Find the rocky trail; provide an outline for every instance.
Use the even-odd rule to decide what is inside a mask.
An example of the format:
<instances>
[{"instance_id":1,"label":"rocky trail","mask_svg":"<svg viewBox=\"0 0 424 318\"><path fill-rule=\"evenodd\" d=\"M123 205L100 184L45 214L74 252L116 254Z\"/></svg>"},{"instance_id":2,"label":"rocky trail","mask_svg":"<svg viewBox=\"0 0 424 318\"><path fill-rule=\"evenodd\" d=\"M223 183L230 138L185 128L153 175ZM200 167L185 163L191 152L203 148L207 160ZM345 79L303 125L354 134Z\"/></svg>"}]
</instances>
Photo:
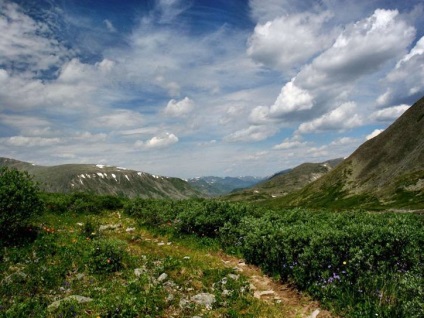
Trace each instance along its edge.
<instances>
[{"instance_id":1,"label":"rocky trail","mask_svg":"<svg viewBox=\"0 0 424 318\"><path fill-rule=\"evenodd\" d=\"M262 273L261 269L256 266L247 264L242 260L220 252L219 255L225 265L233 268L247 277L250 282L250 287L254 293L254 297L268 303L274 304L283 308L285 313L285 317L318 318L328 318L335 317L329 312L320 308L318 302L312 300L306 296L301 294L296 290L288 285L277 282L266 275Z\"/></svg>"}]
</instances>

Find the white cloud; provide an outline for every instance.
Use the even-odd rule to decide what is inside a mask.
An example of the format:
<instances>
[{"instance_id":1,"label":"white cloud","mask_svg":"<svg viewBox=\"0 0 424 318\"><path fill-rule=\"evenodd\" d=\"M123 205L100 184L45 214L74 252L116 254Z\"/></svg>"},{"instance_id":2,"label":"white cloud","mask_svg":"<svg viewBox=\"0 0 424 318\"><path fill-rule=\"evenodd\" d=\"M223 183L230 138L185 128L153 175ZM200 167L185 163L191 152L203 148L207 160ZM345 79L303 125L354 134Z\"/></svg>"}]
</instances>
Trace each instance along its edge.
<instances>
[{"instance_id":1,"label":"white cloud","mask_svg":"<svg viewBox=\"0 0 424 318\"><path fill-rule=\"evenodd\" d=\"M257 126L253 125L246 129L239 130L225 137L224 140L228 142L245 142L260 141L265 139L275 134L278 130L274 127L264 126Z\"/></svg>"},{"instance_id":2,"label":"white cloud","mask_svg":"<svg viewBox=\"0 0 424 318\"><path fill-rule=\"evenodd\" d=\"M133 127L140 126L143 122L143 116L139 113L134 111L123 109L115 109L112 113L103 115L91 121L97 126L107 128L116 128Z\"/></svg>"},{"instance_id":3,"label":"white cloud","mask_svg":"<svg viewBox=\"0 0 424 318\"><path fill-rule=\"evenodd\" d=\"M116 29L110 20L106 19L103 22L105 23L106 27L110 33L111 32L113 33L118 31Z\"/></svg>"},{"instance_id":4,"label":"white cloud","mask_svg":"<svg viewBox=\"0 0 424 318\"><path fill-rule=\"evenodd\" d=\"M270 109L270 115L277 117L288 113L311 109L313 106L313 97L308 91L298 87L292 81L283 86L281 91L274 104Z\"/></svg>"},{"instance_id":5,"label":"white cloud","mask_svg":"<svg viewBox=\"0 0 424 318\"><path fill-rule=\"evenodd\" d=\"M400 18L397 10L385 10L377 9L371 16L346 27L346 28L338 37L332 47L327 50L320 55L309 65L302 70L296 78L296 81L302 88L316 90L323 86L324 89L333 88L340 88L340 84L345 84L356 80L362 76L375 72L386 62L401 55L407 47L412 41L415 35L415 29L407 24Z\"/></svg>"},{"instance_id":6,"label":"white cloud","mask_svg":"<svg viewBox=\"0 0 424 318\"><path fill-rule=\"evenodd\" d=\"M152 137L150 140L144 142L144 141L139 140L135 142L135 146L139 148L143 147L146 148L152 148L150 149L157 148L164 148L176 143L180 140L178 137L171 133L166 133L161 135Z\"/></svg>"},{"instance_id":7,"label":"white cloud","mask_svg":"<svg viewBox=\"0 0 424 318\"><path fill-rule=\"evenodd\" d=\"M361 117L356 113L357 109L355 102L348 102L341 105L337 108L324 115L309 122L303 123L300 125L297 131L298 133L303 134L316 132L328 130L334 130L341 131L359 126L363 123Z\"/></svg>"},{"instance_id":8,"label":"white cloud","mask_svg":"<svg viewBox=\"0 0 424 318\"><path fill-rule=\"evenodd\" d=\"M48 27L45 23L33 19L22 12L17 4L6 1L1 1L0 4L0 33L0 64L6 65L7 68L11 68L28 71L37 72L43 70L47 70L57 65L70 54L57 40L43 36L50 31Z\"/></svg>"},{"instance_id":9,"label":"white cloud","mask_svg":"<svg viewBox=\"0 0 424 318\"><path fill-rule=\"evenodd\" d=\"M182 117L188 114L193 110L195 105L193 101L190 98L186 97L185 98L179 101L172 99L169 101L164 111L166 115L174 117Z\"/></svg>"},{"instance_id":10,"label":"white cloud","mask_svg":"<svg viewBox=\"0 0 424 318\"><path fill-rule=\"evenodd\" d=\"M404 105L400 105L387 108L376 111L369 116L373 119L378 121L391 122L395 120L401 116L409 107L408 105L402 104Z\"/></svg>"},{"instance_id":11,"label":"white cloud","mask_svg":"<svg viewBox=\"0 0 424 318\"><path fill-rule=\"evenodd\" d=\"M404 100L410 96L417 98L424 94L424 36L419 39L414 47L400 59L393 70L385 78L384 83L388 87L384 93L377 98L377 103L382 106L387 106L392 103L396 103L400 100Z\"/></svg>"},{"instance_id":12,"label":"white cloud","mask_svg":"<svg viewBox=\"0 0 424 318\"><path fill-rule=\"evenodd\" d=\"M315 54L328 46L333 37L331 32L323 32L323 24L328 20L329 16L328 11L320 14L303 13L283 16L256 26L254 32L249 39L247 52L249 56L258 62L266 66L283 71L287 71L295 68L300 64L305 62Z\"/></svg>"},{"instance_id":13,"label":"white cloud","mask_svg":"<svg viewBox=\"0 0 424 318\"><path fill-rule=\"evenodd\" d=\"M377 136L385 130L383 129L375 129L372 133L366 136L366 140L369 140Z\"/></svg>"},{"instance_id":14,"label":"white cloud","mask_svg":"<svg viewBox=\"0 0 424 318\"><path fill-rule=\"evenodd\" d=\"M62 139L58 138L46 138L38 137L16 136L11 136L13 137L6 138L2 138L2 141L6 143L7 145L21 147L42 147L56 145L60 143Z\"/></svg>"},{"instance_id":15,"label":"white cloud","mask_svg":"<svg viewBox=\"0 0 424 318\"><path fill-rule=\"evenodd\" d=\"M279 144L274 146L273 149L278 150L284 150L296 148L299 148L307 145L307 142L303 142L299 140L294 139L286 138L283 142Z\"/></svg>"}]
</instances>

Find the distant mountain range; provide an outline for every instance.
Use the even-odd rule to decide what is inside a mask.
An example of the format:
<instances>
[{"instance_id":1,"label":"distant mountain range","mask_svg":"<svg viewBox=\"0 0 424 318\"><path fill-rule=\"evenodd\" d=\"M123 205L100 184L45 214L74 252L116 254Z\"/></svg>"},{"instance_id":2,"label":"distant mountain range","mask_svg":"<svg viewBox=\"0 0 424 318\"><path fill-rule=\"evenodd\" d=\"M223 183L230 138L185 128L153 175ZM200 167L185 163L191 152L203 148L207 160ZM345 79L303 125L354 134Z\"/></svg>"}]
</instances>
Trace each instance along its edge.
<instances>
[{"instance_id":1,"label":"distant mountain range","mask_svg":"<svg viewBox=\"0 0 424 318\"><path fill-rule=\"evenodd\" d=\"M328 173L344 160L343 158L339 158L319 163L304 163L292 169L287 169L280 172L250 188L239 191L236 191L228 196L227 197L232 200L247 200L249 201L264 200L281 197L300 189Z\"/></svg>"},{"instance_id":2,"label":"distant mountain range","mask_svg":"<svg viewBox=\"0 0 424 318\"><path fill-rule=\"evenodd\" d=\"M26 171L33 176L35 181L39 182L42 189L48 192L60 192L64 193L77 192L81 191L104 195L118 195L128 197L157 198L169 198L180 199L196 197L204 197L205 195L194 189L185 181L181 179L153 175L145 172L130 170L123 168L103 165L87 164L70 164L54 166L40 166L29 163L7 158L0 158L0 166L6 166Z\"/></svg>"},{"instance_id":3,"label":"distant mountain range","mask_svg":"<svg viewBox=\"0 0 424 318\"><path fill-rule=\"evenodd\" d=\"M220 177L209 176L205 177L192 178L187 180L189 184L199 191L209 196L217 196L229 193L237 189L242 189L251 187L256 184L264 180L264 178L258 177L247 176L243 177Z\"/></svg>"},{"instance_id":4,"label":"distant mountain range","mask_svg":"<svg viewBox=\"0 0 424 318\"><path fill-rule=\"evenodd\" d=\"M7 166L28 171L45 191L56 192L88 191L97 194L110 194L131 197L156 198L172 198L179 199L195 197L206 197L224 195L230 200L261 201L274 207L295 206L344 208L361 207L391 207L424 209L424 97L412 106L388 128L379 135L361 145L353 154L344 160L340 158L318 163L304 163L294 168L279 172L267 179L252 177L203 177L186 180L152 175L147 173L123 168L102 165L72 164L47 167L34 165L29 163L7 158L0 158L0 166Z\"/></svg>"}]
</instances>

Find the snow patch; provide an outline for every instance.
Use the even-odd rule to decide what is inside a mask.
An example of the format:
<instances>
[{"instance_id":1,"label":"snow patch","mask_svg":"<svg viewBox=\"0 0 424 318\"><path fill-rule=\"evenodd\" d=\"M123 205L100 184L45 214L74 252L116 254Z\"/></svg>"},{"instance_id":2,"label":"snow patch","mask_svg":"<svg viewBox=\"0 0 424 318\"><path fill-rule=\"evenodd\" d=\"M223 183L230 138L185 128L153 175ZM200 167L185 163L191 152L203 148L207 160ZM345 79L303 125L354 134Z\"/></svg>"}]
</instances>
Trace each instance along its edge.
<instances>
[{"instance_id":1,"label":"snow patch","mask_svg":"<svg viewBox=\"0 0 424 318\"><path fill-rule=\"evenodd\" d=\"M126 175L125 176L128 181L130 181L129 177Z\"/></svg>"},{"instance_id":2,"label":"snow patch","mask_svg":"<svg viewBox=\"0 0 424 318\"><path fill-rule=\"evenodd\" d=\"M115 180L116 181L118 181L115 174L111 173L113 174L111 174L112 176Z\"/></svg>"},{"instance_id":3,"label":"snow patch","mask_svg":"<svg viewBox=\"0 0 424 318\"><path fill-rule=\"evenodd\" d=\"M127 168L121 167L116 167L117 169L122 170L127 170Z\"/></svg>"},{"instance_id":4,"label":"snow patch","mask_svg":"<svg viewBox=\"0 0 424 318\"><path fill-rule=\"evenodd\" d=\"M83 178L85 179L86 178L84 174L82 174L78 177Z\"/></svg>"},{"instance_id":5,"label":"snow patch","mask_svg":"<svg viewBox=\"0 0 424 318\"><path fill-rule=\"evenodd\" d=\"M105 165L99 164L97 164L96 167L101 168L101 169L105 167Z\"/></svg>"},{"instance_id":6,"label":"snow patch","mask_svg":"<svg viewBox=\"0 0 424 318\"><path fill-rule=\"evenodd\" d=\"M104 178L104 175L102 173L98 172L97 175L102 178Z\"/></svg>"}]
</instances>

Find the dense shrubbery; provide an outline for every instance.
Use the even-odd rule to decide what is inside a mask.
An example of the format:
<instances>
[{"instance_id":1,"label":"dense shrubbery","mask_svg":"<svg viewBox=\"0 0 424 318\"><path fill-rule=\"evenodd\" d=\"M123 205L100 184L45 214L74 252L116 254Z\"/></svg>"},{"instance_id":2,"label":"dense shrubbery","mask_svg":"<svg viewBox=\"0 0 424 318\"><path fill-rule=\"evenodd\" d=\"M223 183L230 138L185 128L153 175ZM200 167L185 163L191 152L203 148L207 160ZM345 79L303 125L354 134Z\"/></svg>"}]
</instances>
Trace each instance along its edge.
<instances>
[{"instance_id":1,"label":"dense shrubbery","mask_svg":"<svg viewBox=\"0 0 424 318\"><path fill-rule=\"evenodd\" d=\"M264 211L241 204L232 204L227 202L194 200L175 202L139 199L127 205L126 211L139 219L140 223L162 227L178 233L187 233L219 239L223 247L230 251L239 250L248 262L261 266L266 272L294 285L301 290L305 290L328 306L332 307L345 316L354 317L424 317L424 256L421 249L424 245L423 216L410 214L351 212L313 212L300 209L280 212Z\"/></svg>"},{"instance_id":2,"label":"dense shrubbery","mask_svg":"<svg viewBox=\"0 0 424 318\"><path fill-rule=\"evenodd\" d=\"M71 194L49 193L43 193L42 198L45 204L47 212L60 213L70 212L81 213L97 214L104 210L115 210L123 208L125 199L114 196L108 195L103 196L90 194L91 193L78 192Z\"/></svg>"},{"instance_id":3,"label":"dense shrubbery","mask_svg":"<svg viewBox=\"0 0 424 318\"><path fill-rule=\"evenodd\" d=\"M40 213L44 207L39 197L39 191L37 186L32 180L28 173L19 171L15 169L1 168L0 171L0 245L2 240L9 241L19 239L22 235L26 235L25 228L30 218Z\"/></svg>"},{"instance_id":4,"label":"dense shrubbery","mask_svg":"<svg viewBox=\"0 0 424 318\"><path fill-rule=\"evenodd\" d=\"M261 218L245 218L236 231L241 241L241 250L247 261L262 266L268 273L279 276L285 281L289 281L322 301L328 306L334 306L345 315L359 317L379 315L385 317L421 317L424 313L422 298L423 288L415 288L424 285L424 277L423 273L424 257L421 249L424 243L423 218L412 215L388 214L373 214L357 212L343 213L315 212L315 213L296 210L275 215L269 214ZM411 290L415 289L416 296L412 295Z\"/></svg>"}]
</instances>

